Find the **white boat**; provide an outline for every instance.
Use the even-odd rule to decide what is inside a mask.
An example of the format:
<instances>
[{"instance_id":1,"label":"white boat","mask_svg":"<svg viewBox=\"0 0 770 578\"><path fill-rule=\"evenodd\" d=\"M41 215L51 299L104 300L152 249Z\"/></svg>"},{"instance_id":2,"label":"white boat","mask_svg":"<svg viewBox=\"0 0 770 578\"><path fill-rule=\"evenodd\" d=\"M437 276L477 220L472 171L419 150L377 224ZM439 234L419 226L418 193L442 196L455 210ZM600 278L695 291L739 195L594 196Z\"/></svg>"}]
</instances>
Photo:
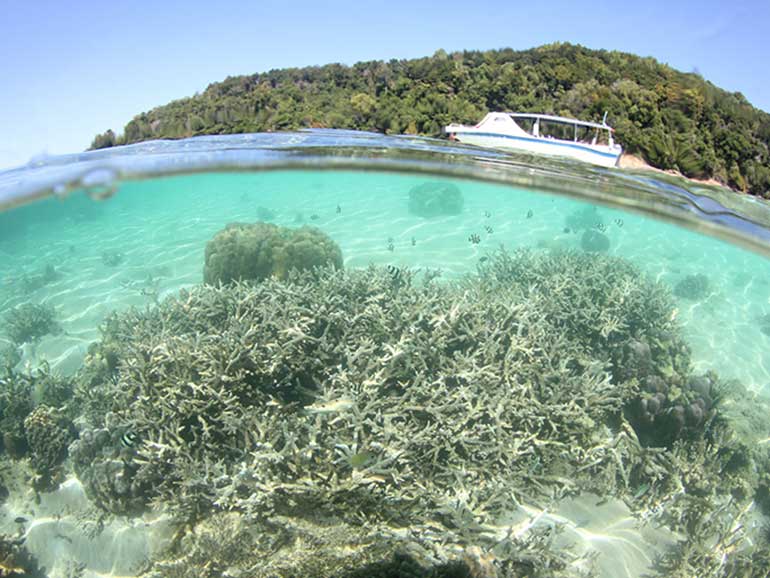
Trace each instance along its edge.
<instances>
[{"instance_id":1,"label":"white boat","mask_svg":"<svg viewBox=\"0 0 770 578\"><path fill-rule=\"evenodd\" d=\"M606 114L602 123L585 122L566 117L541 114L498 112L490 112L475 126L451 124L444 129L451 140L484 147L523 151L541 154L563 156L598 165L610 167L616 166L622 153L622 147L613 140L613 129L606 124Z\"/></svg>"}]
</instances>

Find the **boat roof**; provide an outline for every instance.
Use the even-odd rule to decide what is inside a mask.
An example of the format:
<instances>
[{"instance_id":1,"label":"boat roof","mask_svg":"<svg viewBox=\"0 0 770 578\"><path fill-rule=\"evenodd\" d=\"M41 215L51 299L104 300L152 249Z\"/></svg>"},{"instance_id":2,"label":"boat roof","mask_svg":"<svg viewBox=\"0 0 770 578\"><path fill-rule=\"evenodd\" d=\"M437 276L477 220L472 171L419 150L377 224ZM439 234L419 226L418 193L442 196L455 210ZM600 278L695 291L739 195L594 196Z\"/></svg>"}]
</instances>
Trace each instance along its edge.
<instances>
[{"instance_id":1,"label":"boat roof","mask_svg":"<svg viewBox=\"0 0 770 578\"><path fill-rule=\"evenodd\" d=\"M597 123L577 120L572 118L553 115L530 113L523 113L505 112L510 116L514 118L528 118L546 120L568 124L578 125L607 130L614 130L609 125L602 123Z\"/></svg>"}]
</instances>

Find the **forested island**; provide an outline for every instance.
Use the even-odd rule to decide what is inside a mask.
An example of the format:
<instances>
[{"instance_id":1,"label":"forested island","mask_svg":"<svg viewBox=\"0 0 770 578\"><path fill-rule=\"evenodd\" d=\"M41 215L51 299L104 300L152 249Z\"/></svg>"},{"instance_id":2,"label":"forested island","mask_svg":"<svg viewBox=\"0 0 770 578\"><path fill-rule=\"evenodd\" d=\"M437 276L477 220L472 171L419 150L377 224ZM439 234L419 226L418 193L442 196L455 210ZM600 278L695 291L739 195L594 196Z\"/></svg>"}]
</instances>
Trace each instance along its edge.
<instances>
[{"instance_id":1,"label":"forested island","mask_svg":"<svg viewBox=\"0 0 770 578\"><path fill-rule=\"evenodd\" d=\"M587 120L600 120L605 112L626 152L640 156L652 166L666 170L676 170L691 178L712 178L739 191L770 197L770 114L752 107L742 94L726 92L694 73L683 73L648 57L559 43L521 51L509 49L447 53L439 49L433 56L420 59L360 62L350 66L339 64L274 70L264 73L233 77L209 85L203 93L177 100L135 116L118 136L111 129L93 139L93 149L154 139L187 137L198 135L274 131L313 127L354 129L393 134L441 135L442 127L452 122L477 123L488 111L501 110L555 114Z\"/></svg>"}]
</instances>

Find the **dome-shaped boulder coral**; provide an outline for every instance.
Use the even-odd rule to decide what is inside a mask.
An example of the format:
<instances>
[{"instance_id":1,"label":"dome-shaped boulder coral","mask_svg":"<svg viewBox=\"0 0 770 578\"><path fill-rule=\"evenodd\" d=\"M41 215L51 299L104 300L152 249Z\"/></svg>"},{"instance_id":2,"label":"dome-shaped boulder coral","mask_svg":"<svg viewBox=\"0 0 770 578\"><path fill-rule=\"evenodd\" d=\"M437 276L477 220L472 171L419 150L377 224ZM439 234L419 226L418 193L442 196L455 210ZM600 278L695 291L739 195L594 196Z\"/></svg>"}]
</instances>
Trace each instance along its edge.
<instances>
[{"instance_id":1,"label":"dome-shaped boulder coral","mask_svg":"<svg viewBox=\"0 0 770 578\"><path fill-rule=\"evenodd\" d=\"M408 208L410 213L423 217L433 217L445 215L455 215L460 214L463 208L464 201L462 193L458 186L452 183L431 181L423 183L412 188L409 192L409 201Z\"/></svg>"},{"instance_id":2,"label":"dome-shaped boulder coral","mask_svg":"<svg viewBox=\"0 0 770 578\"><path fill-rule=\"evenodd\" d=\"M31 453L31 463L38 477L34 484L40 489L49 489L54 486L59 465L66 458L68 445L74 437L74 426L67 418L58 414L54 409L41 404L24 419L24 426Z\"/></svg>"},{"instance_id":3,"label":"dome-shaped boulder coral","mask_svg":"<svg viewBox=\"0 0 770 578\"><path fill-rule=\"evenodd\" d=\"M331 265L337 268L342 268L342 254L338 245L319 229L311 227L302 227L294 230L262 222L250 224L240 223L230 223L207 243L205 251L204 280L206 284L227 283L240 280L260 281L270 277L285 279L291 269L308 270L314 267Z\"/></svg>"},{"instance_id":4,"label":"dome-shaped boulder coral","mask_svg":"<svg viewBox=\"0 0 770 578\"><path fill-rule=\"evenodd\" d=\"M674 288L674 294L678 297L694 301L701 300L707 296L710 288L709 278L704 274L700 274L689 275L678 282Z\"/></svg>"},{"instance_id":5,"label":"dome-shaped boulder coral","mask_svg":"<svg viewBox=\"0 0 770 578\"><path fill-rule=\"evenodd\" d=\"M585 252L602 253L607 252L610 247L610 241L607 236L593 229L589 229L584 231L583 235L581 237L581 247Z\"/></svg>"}]
</instances>

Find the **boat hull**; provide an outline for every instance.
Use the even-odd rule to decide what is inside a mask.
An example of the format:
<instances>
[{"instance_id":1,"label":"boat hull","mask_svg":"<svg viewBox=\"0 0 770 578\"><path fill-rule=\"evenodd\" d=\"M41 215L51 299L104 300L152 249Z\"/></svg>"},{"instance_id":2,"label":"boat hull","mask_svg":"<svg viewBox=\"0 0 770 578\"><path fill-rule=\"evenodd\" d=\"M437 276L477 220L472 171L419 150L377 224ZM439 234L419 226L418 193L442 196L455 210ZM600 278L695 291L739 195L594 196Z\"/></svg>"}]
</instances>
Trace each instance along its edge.
<instances>
[{"instance_id":1,"label":"boat hull","mask_svg":"<svg viewBox=\"0 0 770 578\"><path fill-rule=\"evenodd\" d=\"M520 151L546 155L566 157L596 165L608 167L616 167L623 150L618 146L613 147L598 145L593 145L544 137L528 137L476 131L450 126L446 130L454 140L463 143L489 148Z\"/></svg>"}]
</instances>

